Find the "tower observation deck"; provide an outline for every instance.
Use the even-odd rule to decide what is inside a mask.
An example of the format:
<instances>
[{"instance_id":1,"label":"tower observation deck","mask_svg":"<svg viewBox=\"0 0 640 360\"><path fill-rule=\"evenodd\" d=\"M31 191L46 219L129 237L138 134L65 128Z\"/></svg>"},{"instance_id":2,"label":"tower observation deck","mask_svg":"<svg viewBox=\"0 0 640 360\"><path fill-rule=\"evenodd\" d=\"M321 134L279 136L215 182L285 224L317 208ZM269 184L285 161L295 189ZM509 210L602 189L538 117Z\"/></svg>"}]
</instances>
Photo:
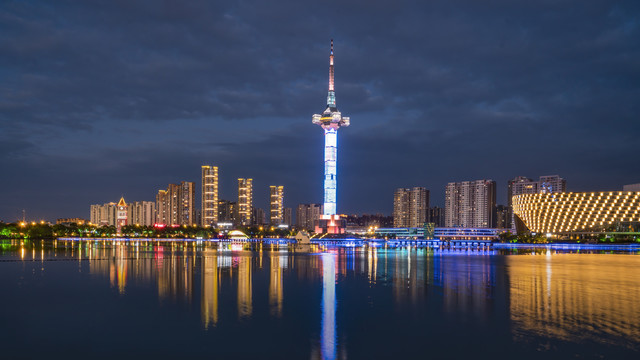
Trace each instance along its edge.
<instances>
[{"instance_id":1,"label":"tower observation deck","mask_svg":"<svg viewBox=\"0 0 640 360\"><path fill-rule=\"evenodd\" d=\"M336 215L337 211L336 203L337 181L337 132L340 127L351 125L349 117L343 117L341 113L336 106L336 101L334 83L334 61L333 40L331 40L331 46L329 62L329 86L327 100L327 105L322 114L314 114L312 118L312 123L321 126L324 131L325 139L324 162L324 207L322 219L329 222L324 228L335 226L335 221L339 221L339 217ZM330 232L336 232L331 230L326 230ZM341 232L338 228L337 232Z\"/></svg>"}]
</instances>

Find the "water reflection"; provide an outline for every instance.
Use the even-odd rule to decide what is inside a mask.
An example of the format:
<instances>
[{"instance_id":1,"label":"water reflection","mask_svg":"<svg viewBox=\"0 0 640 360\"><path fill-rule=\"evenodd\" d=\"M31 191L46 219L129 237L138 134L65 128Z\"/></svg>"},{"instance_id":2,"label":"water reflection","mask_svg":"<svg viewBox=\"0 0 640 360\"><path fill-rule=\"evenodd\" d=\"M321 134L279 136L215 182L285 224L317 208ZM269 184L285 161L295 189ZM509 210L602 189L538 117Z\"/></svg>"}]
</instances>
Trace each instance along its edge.
<instances>
[{"instance_id":1,"label":"water reflection","mask_svg":"<svg viewBox=\"0 0 640 360\"><path fill-rule=\"evenodd\" d=\"M322 301L321 344L321 351L322 359L336 359L336 302L335 293L336 271L335 255L331 253L322 253L323 284Z\"/></svg>"},{"instance_id":2,"label":"water reflection","mask_svg":"<svg viewBox=\"0 0 640 360\"><path fill-rule=\"evenodd\" d=\"M215 326L218 321L218 293L220 285L219 284L219 268L217 252L210 249L206 249L202 251L202 286L201 313L202 321L205 328L209 328L209 325Z\"/></svg>"},{"instance_id":3,"label":"water reflection","mask_svg":"<svg viewBox=\"0 0 640 360\"><path fill-rule=\"evenodd\" d=\"M541 256L509 257L507 262L511 285L510 290L510 312L513 323L513 335L516 341L528 342L543 339L550 339L575 342L596 342L611 343L637 349L640 335L640 280L632 269L638 269L640 265L640 258L635 256L621 255L613 255L607 256L588 254L577 256L548 254Z\"/></svg>"},{"instance_id":4,"label":"water reflection","mask_svg":"<svg viewBox=\"0 0 640 360\"><path fill-rule=\"evenodd\" d=\"M283 297L283 271L287 266L287 253L273 252L270 255L270 272L269 295L270 312L272 316L280 317L282 315Z\"/></svg>"},{"instance_id":5,"label":"water reflection","mask_svg":"<svg viewBox=\"0 0 640 360\"><path fill-rule=\"evenodd\" d=\"M262 320L269 327L284 323L308 330L311 358L333 359L344 358L359 347L348 349L345 339L349 336L349 343L365 343L373 348L384 345L357 339L367 333L367 329L348 332L350 321L358 314L363 317L380 315L379 321L388 326L385 335L393 339L393 332L406 328L423 336L427 333L436 338L444 326L451 326L463 333L466 326L493 330L477 336L485 342L498 341L503 331L513 344L534 344L536 351L549 349L548 342L603 344L637 350L640 336L640 279L631 269L640 268L640 256L623 255L569 254L535 251L522 255L509 255L493 251L442 250L411 248L311 248L303 250L273 245L240 245L151 242L81 242L59 241L40 244L13 243L2 251L0 259L25 263L38 261L45 268L49 260L69 260L78 273L88 273L93 279L112 287L119 298L130 297L138 287L149 287L160 303L180 303L200 308L199 319L202 327L211 331L224 326L232 327L244 323L255 327ZM392 318L383 317L393 309ZM292 327L281 331L298 331Z\"/></svg>"}]
</instances>

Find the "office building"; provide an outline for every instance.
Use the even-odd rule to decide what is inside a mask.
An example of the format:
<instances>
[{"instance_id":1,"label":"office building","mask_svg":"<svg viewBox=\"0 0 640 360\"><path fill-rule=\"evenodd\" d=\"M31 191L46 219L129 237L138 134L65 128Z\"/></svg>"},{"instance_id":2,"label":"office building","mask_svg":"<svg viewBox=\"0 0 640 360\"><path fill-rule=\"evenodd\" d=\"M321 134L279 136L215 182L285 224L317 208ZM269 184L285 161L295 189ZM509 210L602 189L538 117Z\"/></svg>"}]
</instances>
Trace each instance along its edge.
<instances>
[{"instance_id":1,"label":"office building","mask_svg":"<svg viewBox=\"0 0 640 360\"><path fill-rule=\"evenodd\" d=\"M218 167L214 166L204 165L201 167L202 175L201 211L201 225L204 227L216 226L218 219Z\"/></svg>"},{"instance_id":2,"label":"office building","mask_svg":"<svg viewBox=\"0 0 640 360\"><path fill-rule=\"evenodd\" d=\"M313 231L316 223L320 218L323 212L322 204L299 204L296 211L296 226L298 230L304 230Z\"/></svg>"},{"instance_id":3,"label":"office building","mask_svg":"<svg viewBox=\"0 0 640 360\"><path fill-rule=\"evenodd\" d=\"M496 185L495 181L489 180L478 180L474 181L454 182L447 184L445 191L445 227L451 227L478 228L490 228L495 226Z\"/></svg>"},{"instance_id":4,"label":"office building","mask_svg":"<svg viewBox=\"0 0 640 360\"><path fill-rule=\"evenodd\" d=\"M283 209L284 193L283 186L270 186L270 224L275 226L279 225L283 223L284 215Z\"/></svg>"},{"instance_id":5,"label":"office building","mask_svg":"<svg viewBox=\"0 0 640 360\"><path fill-rule=\"evenodd\" d=\"M544 193L516 195L513 199L513 208L517 223L524 227L517 230L520 232L526 230L537 233L565 234L570 233L586 233L610 231L628 231L637 229L640 222L640 192L622 191L615 192Z\"/></svg>"},{"instance_id":6,"label":"office building","mask_svg":"<svg viewBox=\"0 0 640 360\"><path fill-rule=\"evenodd\" d=\"M401 188L397 189L394 195L394 227L418 227L423 226L427 219L427 211L429 207L429 191L422 187L416 187L409 189Z\"/></svg>"},{"instance_id":7,"label":"office building","mask_svg":"<svg viewBox=\"0 0 640 360\"><path fill-rule=\"evenodd\" d=\"M248 178L238 178L238 221L238 225L244 226L248 226L252 225L251 221L252 209L253 204L252 201L253 197L252 186L252 179Z\"/></svg>"},{"instance_id":8,"label":"office building","mask_svg":"<svg viewBox=\"0 0 640 360\"><path fill-rule=\"evenodd\" d=\"M149 201L135 201L128 204L128 218L127 222L132 225L149 226L153 226L155 223L156 213L155 206L155 202Z\"/></svg>"}]
</instances>

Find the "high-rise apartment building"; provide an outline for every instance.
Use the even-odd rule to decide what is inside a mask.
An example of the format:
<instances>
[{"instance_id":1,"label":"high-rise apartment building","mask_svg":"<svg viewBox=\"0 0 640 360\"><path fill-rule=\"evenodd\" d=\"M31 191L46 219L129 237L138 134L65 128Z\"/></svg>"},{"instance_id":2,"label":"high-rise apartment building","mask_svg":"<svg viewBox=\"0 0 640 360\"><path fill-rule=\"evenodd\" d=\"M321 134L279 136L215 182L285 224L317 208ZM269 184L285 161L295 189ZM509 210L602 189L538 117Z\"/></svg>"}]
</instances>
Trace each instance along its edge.
<instances>
[{"instance_id":1,"label":"high-rise apartment building","mask_svg":"<svg viewBox=\"0 0 640 360\"><path fill-rule=\"evenodd\" d=\"M91 205L90 210L90 222L98 226L116 226L117 210L117 204L112 202L101 205L97 204Z\"/></svg>"},{"instance_id":2,"label":"high-rise apartment building","mask_svg":"<svg viewBox=\"0 0 640 360\"><path fill-rule=\"evenodd\" d=\"M132 225L149 226L153 226L155 223L156 212L155 207L155 203L151 201L136 201L128 204L128 223Z\"/></svg>"},{"instance_id":3,"label":"high-rise apartment building","mask_svg":"<svg viewBox=\"0 0 640 360\"><path fill-rule=\"evenodd\" d=\"M213 226L215 227L218 221L218 167L214 166L205 165L201 166L202 176L201 213L201 225L205 227Z\"/></svg>"},{"instance_id":4,"label":"high-rise apartment building","mask_svg":"<svg viewBox=\"0 0 640 360\"><path fill-rule=\"evenodd\" d=\"M427 218L426 222L433 223L435 224L435 227L444 227L445 225L445 213L444 208L438 207L430 207L427 212Z\"/></svg>"},{"instance_id":5,"label":"high-rise apartment building","mask_svg":"<svg viewBox=\"0 0 640 360\"><path fill-rule=\"evenodd\" d=\"M408 227L409 221L409 213L410 189L400 188L395 191L394 198L394 209L393 213L394 223L394 227Z\"/></svg>"},{"instance_id":6,"label":"high-rise apartment building","mask_svg":"<svg viewBox=\"0 0 640 360\"><path fill-rule=\"evenodd\" d=\"M447 184L445 191L445 227L451 227L482 228L489 228L495 226L496 185L495 181L489 180L475 180L477 181L453 182Z\"/></svg>"},{"instance_id":7,"label":"high-rise apartment building","mask_svg":"<svg viewBox=\"0 0 640 360\"><path fill-rule=\"evenodd\" d=\"M500 229L504 229L508 228L508 224L510 224L509 219L510 214L508 208L508 206L502 205L497 205L496 208L496 220L495 227Z\"/></svg>"},{"instance_id":8,"label":"high-rise apartment building","mask_svg":"<svg viewBox=\"0 0 640 360\"><path fill-rule=\"evenodd\" d=\"M284 208L284 212L283 223L290 226L292 225L292 209L290 208Z\"/></svg>"},{"instance_id":9,"label":"high-rise apartment building","mask_svg":"<svg viewBox=\"0 0 640 360\"><path fill-rule=\"evenodd\" d=\"M394 195L394 227L419 227L423 226L427 218L427 210L429 207L429 191L422 187L415 187L411 189L398 188Z\"/></svg>"},{"instance_id":10,"label":"high-rise apartment building","mask_svg":"<svg viewBox=\"0 0 640 360\"><path fill-rule=\"evenodd\" d=\"M284 193L283 186L270 186L270 224L276 226L282 224L284 219L283 205L284 199Z\"/></svg>"},{"instance_id":11,"label":"high-rise apartment building","mask_svg":"<svg viewBox=\"0 0 640 360\"><path fill-rule=\"evenodd\" d=\"M252 200L253 196L252 189L252 179L248 178L238 178L238 219L239 225L246 226L251 225L252 205L253 206Z\"/></svg>"},{"instance_id":12,"label":"high-rise apartment building","mask_svg":"<svg viewBox=\"0 0 640 360\"><path fill-rule=\"evenodd\" d=\"M179 198L179 225L192 225L196 224L195 217L195 182L186 182L182 181L180 185Z\"/></svg>"},{"instance_id":13,"label":"high-rise apartment building","mask_svg":"<svg viewBox=\"0 0 640 360\"><path fill-rule=\"evenodd\" d=\"M167 189L168 199L168 203L169 215L168 222L164 225L180 225L180 184L169 184Z\"/></svg>"},{"instance_id":14,"label":"high-rise apartment building","mask_svg":"<svg viewBox=\"0 0 640 360\"><path fill-rule=\"evenodd\" d=\"M409 218L409 227L422 227L426 220L427 209L429 208L429 191L422 187L415 187L411 189L410 195Z\"/></svg>"},{"instance_id":15,"label":"high-rise apartment building","mask_svg":"<svg viewBox=\"0 0 640 360\"><path fill-rule=\"evenodd\" d=\"M260 208L254 207L252 211L252 224L255 225L264 225L266 224L265 217L265 213L264 209Z\"/></svg>"},{"instance_id":16,"label":"high-rise apartment building","mask_svg":"<svg viewBox=\"0 0 640 360\"><path fill-rule=\"evenodd\" d=\"M170 214L171 212L168 191L161 189L156 195L156 207L155 205L156 213L156 223L165 225L170 224Z\"/></svg>"},{"instance_id":17,"label":"high-rise apartment building","mask_svg":"<svg viewBox=\"0 0 640 360\"><path fill-rule=\"evenodd\" d=\"M156 196L156 222L167 226L180 225L191 225L195 224L195 182L183 182L180 184L169 184L167 190L160 190Z\"/></svg>"},{"instance_id":18,"label":"high-rise apartment building","mask_svg":"<svg viewBox=\"0 0 640 360\"><path fill-rule=\"evenodd\" d=\"M549 193L562 193L566 192L566 179L561 178L557 175L550 175L548 176L541 176L539 179L538 192L542 194Z\"/></svg>"},{"instance_id":19,"label":"high-rise apartment building","mask_svg":"<svg viewBox=\"0 0 640 360\"><path fill-rule=\"evenodd\" d=\"M311 231L315 229L315 224L320 218L323 213L323 204L299 204L296 211L296 227L300 230L306 230Z\"/></svg>"},{"instance_id":20,"label":"high-rise apartment building","mask_svg":"<svg viewBox=\"0 0 640 360\"><path fill-rule=\"evenodd\" d=\"M237 203L226 200L218 200L218 223L230 223L237 226L238 220L238 210Z\"/></svg>"}]
</instances>

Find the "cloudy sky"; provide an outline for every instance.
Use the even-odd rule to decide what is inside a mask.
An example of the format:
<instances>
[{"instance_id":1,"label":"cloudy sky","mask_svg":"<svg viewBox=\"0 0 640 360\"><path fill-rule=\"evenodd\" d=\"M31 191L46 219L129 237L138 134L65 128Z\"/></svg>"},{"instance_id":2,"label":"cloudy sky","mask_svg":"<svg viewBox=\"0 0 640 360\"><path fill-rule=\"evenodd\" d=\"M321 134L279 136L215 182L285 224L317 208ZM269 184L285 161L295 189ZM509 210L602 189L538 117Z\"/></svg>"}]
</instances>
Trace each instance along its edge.
<instances>
[{"instance_id":1,"label":"cloudy sky","mask_svg":"<svg viewBox=\"0 0 640 360\"><path fill-rule=\"evenodd\" d=\"M446 182L493 178L498 184L498 203L506 203L506 180L518 176L562 175L570 191L617 190L624 184L640 182L640 2L636 1L342 1L64 1L0 1L0 220L15 221L25 208L29 219L89 216L89 205L119 200L153 200L157 191L173 182L194 181L199 185L201 164L219 165L221 199L237 198L236 178L253 177L255 205L267 207L268 185L285 185L285 206L322 201L323 131L311 123L311 114L322 112L326 103L329 40L335 40L337 105L353 124L339 131L338 210L343 213L391 213L393 192L396 187L424 186L431 190L432 205L443 205Z\"/></svg>"}]
</instances>

